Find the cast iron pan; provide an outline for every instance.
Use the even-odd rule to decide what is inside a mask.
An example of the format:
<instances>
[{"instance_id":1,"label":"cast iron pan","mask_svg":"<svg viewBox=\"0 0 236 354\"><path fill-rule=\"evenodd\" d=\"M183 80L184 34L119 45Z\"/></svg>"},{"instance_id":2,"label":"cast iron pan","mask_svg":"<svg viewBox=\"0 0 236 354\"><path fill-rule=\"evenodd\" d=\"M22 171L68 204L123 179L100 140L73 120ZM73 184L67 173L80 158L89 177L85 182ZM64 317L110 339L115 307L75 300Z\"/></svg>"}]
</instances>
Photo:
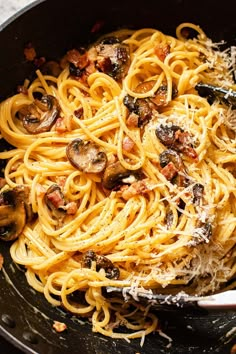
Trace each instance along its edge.
<instances>
[{"instance_id":1,"label":"cast iron pan","mask_svg":"<svg viewBox=\"0 0 236 354\"><path fill-rule=\"evenodd\" d=\"M1 100L14 93L17 85L22 83L25 77L33 78L33 66L26 62L23 55L23 48L29 41L33 44L39 56L45 56L48 60L61 57L67 50L79 45L83 45L96 39L90 30L97 21L103 22L102 32L107 32L120 27L130 27L134 28L149 27L154 27L175 36L175 27L182 22L193 22L202 26L209 36L218 41L223 39L227 41L227 45L236 45L235 0L216 1L208 0L145 0L139 4L134 0L119 1L101 0L94 2L74 0L59 1L55 0L48 0L35 2L5 24L0 29L0 96ZM169 340L156 334L148 335L142 348L139 340L135 340L130 343L120 340L113 340L91 332L90 325L67 313L48 304L42 295L29 288L25 279L24 270L12 263L9 254L9 243L0 242L0 252L4 258L4 267L0 274L0 334L16 349L8 349L0 348L0 353L20 353L59 354L72 353L95 354L132 354L139 353L143 354L174 353L181 354L194 353L198 354L207 353L230 353L230 349L236 341L236 312L223 313L187 312L180 311L159 313L163 331L174 340L169 347ZM54 320L65 322L68 328L65 332L57 333L53 330L52 325ZM10 147L0 140L0 150Z\"/></svg>"}]
</instances>

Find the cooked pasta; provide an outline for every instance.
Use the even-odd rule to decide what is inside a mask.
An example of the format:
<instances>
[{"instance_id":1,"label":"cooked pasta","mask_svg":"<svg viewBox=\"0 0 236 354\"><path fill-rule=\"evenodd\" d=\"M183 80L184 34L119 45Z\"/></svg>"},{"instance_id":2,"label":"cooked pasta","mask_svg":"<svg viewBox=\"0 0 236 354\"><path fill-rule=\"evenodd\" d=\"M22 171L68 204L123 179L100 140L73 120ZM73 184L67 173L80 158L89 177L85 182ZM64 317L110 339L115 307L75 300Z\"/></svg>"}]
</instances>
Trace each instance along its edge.
<instances>
[{"instance_id":1,"label":"cooked pasta","mask_svg":"<svg viewBox=\"0 0 236 354\"><path fill-rule=\"evenodd\" d=\"M195 85L202 83L233 89L234 85L229 53L220 51L198 25L183 23L176 28L176 38L155 29L120 30L105 36L87 49L72 49L64 56L58 75L54 76L40 68L36 70L36 79L31 83L26 82L18 93L0 104L1 135L14 149L0 152L0 158L7 161L4 173L4 182L1 191L0 205L9 211L9 203L22 214L20 219L7 225L0 219L0 233L3 239L13 229L19 231L9 238L16 238L10 249L12 260L25 267L28 284L43 294L51 305L62 306L75 315L91 318L92 330L113 338L141 338L158 329L158 319L151 309L134 302L130 304L119 297L103 293L106 287L139 289L170 293L181 291L191 294L206 294L233 287L236 268L236 184L235 175L236 147L235 132L229 122L235 111L218 100L211 101L199 95ZM196 35L192 40L187 34L194 30ZM13 191L13 196L8 195L9 190Z\"/></svg>"}]
</instances>

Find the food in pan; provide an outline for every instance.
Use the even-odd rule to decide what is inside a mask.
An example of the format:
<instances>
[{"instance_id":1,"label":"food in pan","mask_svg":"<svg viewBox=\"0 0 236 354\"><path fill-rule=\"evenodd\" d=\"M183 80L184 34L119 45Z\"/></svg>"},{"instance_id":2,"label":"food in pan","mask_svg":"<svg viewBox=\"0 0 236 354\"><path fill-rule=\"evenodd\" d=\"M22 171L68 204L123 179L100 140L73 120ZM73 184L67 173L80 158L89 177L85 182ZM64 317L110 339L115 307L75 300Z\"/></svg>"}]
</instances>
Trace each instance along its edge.
<instances>
[{"instance_id":1,"label":"food in pan","mask_svg":"<svg viewBox=\"0 0 236 354\"><path fill-rule=\"evenodd\" d=\"M103 291L108 287L132 287L134 295L138 288L149 291L176 293L180 290L190 294L206 294L234 286L236 267L236 174L235 161L236 151L234 107L228 106L221 100L200 96L196 85L205 84L234 90L232 63L229 50L220 51L220 44L214 44L198 25L184 23L177 26L175 38L151 27L137 30L122 29L104 36L87 48L70 48L60 63L46 62L36 70L36 79L32 82L26 80L15 95L0 104L1 136L14 147L0 153L0 158L6 161L0 195L0 239L13 241L9 250L13 261L25 267L27 280L30 286L42 293L53 306L61 306L72 313L90 319L93 331L115 338L141 338L158 329L157 315L137 302L128 302Z\"/></svg>"}]
</instances>

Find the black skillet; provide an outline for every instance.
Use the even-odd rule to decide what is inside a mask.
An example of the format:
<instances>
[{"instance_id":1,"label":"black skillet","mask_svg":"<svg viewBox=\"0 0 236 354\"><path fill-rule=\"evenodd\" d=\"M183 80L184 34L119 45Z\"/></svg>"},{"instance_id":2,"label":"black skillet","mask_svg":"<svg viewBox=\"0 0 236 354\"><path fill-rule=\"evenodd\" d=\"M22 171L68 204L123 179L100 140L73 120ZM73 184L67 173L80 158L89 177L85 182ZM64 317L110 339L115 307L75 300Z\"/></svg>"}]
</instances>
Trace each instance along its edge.
<instances>
[{"instance_id":1,"label":"black skillet","mask_svg":"<svg viewBox=\"0 0 236 354\"><path fill-rule=\"evenodd\" d=\"M226 40L228 45L236 45L235 0L216 1L212 0L147 0L143 1L131 0L120 1L104 0L91 1L69 0L63 1L53 0L35 2L2 26L0 33L0 100L14 93L18 84L22 83L25 77L33 78L33 66L24 60L23 49L30 41L36 50L38 56L44 56L47 60L61 57L67 50L79 45L83 45L96 39L99 34L121 27L139 28L144 27L154 27L168 34L175 35L175 27L182 22L193 22L202 26L209 36L216 41ZM9 244L1 242L0 251L4 258L4 267L0 274L0 333L2 337L0 344L0 353L20 353L59 354L72 353L95 354L133 354L138 353L145 354L172 353L182 354L193 353L197 354L208 353L229 353L236 340L236 312L215 312L209 313L192 310L187 312L183 310L164 312L159 313L161 327L164 333L172 339L171 346L168 338L154 334L147 337L141 349L139 340L135 340L130 343L120 340L113 340L92 332L89 324L81 321L60 309L53 308L45 300L42 295L35 292L27 285L24 275L24 271L12 263L9 254ZM65 332L57 333L53 330L52 325L54 320L65 322L68 328ZM101 27L99 33L90 32L96 23ZM0 150L8 147L0 140Z\"/></svg>"}]
</instances>

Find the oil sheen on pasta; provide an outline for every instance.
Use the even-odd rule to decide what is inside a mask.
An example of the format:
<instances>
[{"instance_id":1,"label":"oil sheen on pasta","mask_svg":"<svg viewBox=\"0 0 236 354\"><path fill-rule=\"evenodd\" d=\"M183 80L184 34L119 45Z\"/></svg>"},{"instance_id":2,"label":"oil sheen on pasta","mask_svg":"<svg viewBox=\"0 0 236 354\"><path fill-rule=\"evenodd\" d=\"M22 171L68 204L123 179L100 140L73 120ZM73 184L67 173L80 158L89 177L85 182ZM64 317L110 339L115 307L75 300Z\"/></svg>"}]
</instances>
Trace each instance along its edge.
<instances>
[{"instance_id":1,"label":"oil sheen on pasta","mask_svg":"<svg viewBox=\"0 0 236 354\"><path fill-rule=\"evenodd\" d=\"M206 294L225 288L236 273L236 189L235 176L236 146L235 133L227 122L233 113L232 109L217 101L211 102L199 95L194 86L200 82L228 88L234 88L228 52L221 52L197 25L185 23L176 28L176 37L169 36L156 29L121 30L104 37L101 45L120 45L129 50L129 62L119 71L112 60L93 65L93 47L88 60L86 52L81 53L87 60L82 73L77 71L79 64L72 58L64 62L63 69L57 77L45 74L37 69L37 78L24 90L0 104L1 136L14 146L13 150L1 152L0 158L8 160L5 170L6 185L1 190L28 185L30 190L29 199L35 217L25 227L10 249L12 259L19 264L25 266L27 281L37 291L43 293L51 305L62 306L72 313L91 318L92 330L114 338L141 338L158 329L158 318L149 309L139 305L131 306L119 298L104 296L103 288L107 286L153 289L168 293L182 291L192 294ZM28 131L20 118L25 107L42 95L50 95L56 98L61 112L49 130L33 133ZM88 144L96 146L107 160L105 169L91 172L83 167L72 164L68 157L69 145L75 154L76 148ZM56 205L54 197L48 205L45 196L51 186L51 191L57 191L63 202L61 207ZM104 181L107 167L114 166L114 177ZM197 34L193 39L186 38L191 29ZM120 327L127 327L126 331L119 331ZM120 176L115 174L120 169Z\"/></svg>"}]
</instances>

